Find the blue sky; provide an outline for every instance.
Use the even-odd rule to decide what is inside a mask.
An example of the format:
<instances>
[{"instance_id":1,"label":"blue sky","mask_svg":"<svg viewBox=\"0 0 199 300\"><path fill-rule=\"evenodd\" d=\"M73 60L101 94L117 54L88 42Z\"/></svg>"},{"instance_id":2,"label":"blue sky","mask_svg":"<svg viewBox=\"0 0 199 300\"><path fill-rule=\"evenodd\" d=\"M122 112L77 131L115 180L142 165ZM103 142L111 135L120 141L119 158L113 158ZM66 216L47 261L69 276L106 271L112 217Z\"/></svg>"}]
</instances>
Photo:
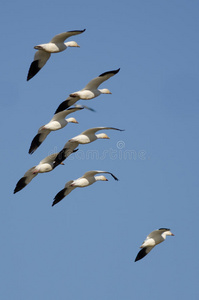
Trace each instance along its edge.
<instances>
[{"instance_id":1,"label":"blue sky","mask_svg":"<svg viewBox=\"0 0 199 300\"><path fill-rule=\"evenodd\" d=\"M199 265L197 255L199 246L197 231L199 226L198 213L199 206L198 163L199 144L198 139L199 112L198 71L199 64L198 15L199 1L154 0L148 1L102 1L96 5L93 1L37 1L32 2L22 1L3 2L1 12L1 91L1 162L2 178L0 219L1 237L1 282L0 297L5 300L66 299L81 300L150 299L198 299L198 275ZM90 101L79 101L79 103L91 106L96 112L85 110L73 114L80 124L71 124L59 131L51 133L42 145L32 156L28 154L30 143L40 126L45 124L51 119L56 108L69 94L82 88L93 78L104 72L121 68L119 73L104 83L101 87L110 89L113 95L103 95ZM25 188L13 196L13 191L17 182L29 168L39 163L44 157L61 149L67 140L87 129L95 126L112 126L126 130L124 132L106 131L111 140L100 140L88 145L81 145L78 152L67 159L64 166L59 166L52 172L39 175ZM71 39L79 44L80 48L71 48L59 54L54 54L44 67L34 78L27 82L26 77L35 52L34 46L51 40L54 35L68 30L85 29L84 33ZM119 178L118 183L108 176L109 182L99 182L87 188L75 190L56 206L51 207L54 196L62 189L67 181L78 178L87 171L96 169L110 171ZM167 226L175 235L156 247L151 253L142 260L134 263L140 245L151 230ZM88 151L99 154L94 158L89 157Z\"/></svg>"}]
</instances>

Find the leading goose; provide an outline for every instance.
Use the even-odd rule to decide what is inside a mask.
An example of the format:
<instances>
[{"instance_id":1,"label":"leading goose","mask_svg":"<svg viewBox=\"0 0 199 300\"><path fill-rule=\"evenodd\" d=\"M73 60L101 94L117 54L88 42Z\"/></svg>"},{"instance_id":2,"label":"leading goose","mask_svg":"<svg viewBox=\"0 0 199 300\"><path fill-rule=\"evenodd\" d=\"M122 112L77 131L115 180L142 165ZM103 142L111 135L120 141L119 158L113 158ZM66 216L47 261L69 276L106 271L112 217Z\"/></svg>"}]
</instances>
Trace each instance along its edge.
<instances>
[{"instance_id":1,"label":"leading goose","mask_svg":"<svg viewBox=\"0 0 199 300\"><path fill-rule=\"evenodd\" d=\"M50 42L45 44L41 44L34 47L34 49L35 49L39 50L35 53L34 57L34 61L31 63L27 77L27 81L28 81L36 75L46 63L50 57L52 53L56 53L64 51L68 47L79 47L79 46L75 41L71 41L64 43L65 40L70 37L74 35L77 35L82 33L86 30L85 29L83 30L78 30L70 31L58 34L59 35L54 36Z\"/></svg>"}]
</instances>

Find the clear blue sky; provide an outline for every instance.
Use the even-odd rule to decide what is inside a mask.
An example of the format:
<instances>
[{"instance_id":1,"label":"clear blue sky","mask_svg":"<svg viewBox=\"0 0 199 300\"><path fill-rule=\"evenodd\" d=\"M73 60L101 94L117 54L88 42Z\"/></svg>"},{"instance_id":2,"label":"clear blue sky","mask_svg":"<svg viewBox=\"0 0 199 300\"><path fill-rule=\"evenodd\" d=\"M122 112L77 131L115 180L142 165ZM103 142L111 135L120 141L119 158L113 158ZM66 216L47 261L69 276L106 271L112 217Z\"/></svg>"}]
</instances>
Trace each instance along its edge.
<instances>
[{"instance_id":1,"label":"clear blue sky","mask_svg":"<svg viewBox=\"0 0 199 300\"><path fill-rule=\"evenodd\" d=\"M4 1L1 7L1 71L0 76L1 90L1 206L0 210L1 246L0 298L4 300L66 299L81 300L151 299L155 300L198 299L198 278L199 272L198 253L199 203L198 164L199 148L198 135L199 95L198 88L199 74L198 1L155 0L107 1L40 1L19 1ZM120 68L120 72L100 86L111 90L112 95L103 95L90 101L78 101L95 109L96 113L85 110L73 114L80 124L70 124L62 130L50 134L44 143L32 156L28 154L30 143L40 126L45 124L51 119L56 108L69 94L82 88L93 78L106 71ZM67 140L87 129L95 126L111 126L121 128L124 132L106 131L111 140L100 140L88 145L79 146L80 150L65 161L65 166L59 166L52 172L39 175L25 188L13 196L13 191L17 182L29 168L37 164L46 156L61 149ZM54 54L44 67L34 78L27 82L26 77L35 52L34 46L51 40L54 35L69 30L81 30L85 28L84 34L71 38L79 44L81 48L71 48L59 54ZM51 207L54 196L62 189L68 180L78 178L87 171L96 169L111 171L119 178L118 183L110 177L108 182L99 182L87 188L77 189L56 206ZM151 230L167 226L175 235L158 246L144 259L134 263L140 245ZM88 157L88 150L98 151L99 156L94 158ZM133 157L125 155L133 152Z\"/></svg>"}]
</instances>

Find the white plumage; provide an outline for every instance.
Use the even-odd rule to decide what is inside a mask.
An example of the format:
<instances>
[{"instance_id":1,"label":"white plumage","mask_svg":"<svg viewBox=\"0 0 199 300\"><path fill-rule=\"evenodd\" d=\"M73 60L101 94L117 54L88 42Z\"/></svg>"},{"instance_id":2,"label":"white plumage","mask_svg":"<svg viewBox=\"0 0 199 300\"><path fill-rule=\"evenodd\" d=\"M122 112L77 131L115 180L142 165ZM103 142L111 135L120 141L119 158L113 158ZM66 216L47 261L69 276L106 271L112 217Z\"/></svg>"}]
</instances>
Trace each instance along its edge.
<instances>
[{"instance_id":1,"label":"white plumage","mask_svg":"<svg viewBox=\"0 0 199 300\"><path fill-rule=\"evenodd\" d=\"M108 181L108 180L105 176L101 175L99 176L95 176L95 175L103 173L108 174L110 174L114 179L118 181L117 177L111 173L109 172L104 171L100 171L94 170L96 171L90 171L86 172L83 176L75 180L71 180L66 183L64 189L62 189L55 197L52 206L53 206L59 202L73 190L77 187L84 188L82 187L86 187L96 182L97 181Z\"/></svg>"},{"instance_id":2,"label":"white plumage","mask_svg":"<svg viewBox=\"0 0 199 300\"><path fill-rule=\"evenodd\" d=\"M58 113L54 115L50 122L45 125L40 127L37 134L33 139L30 146L29 150L29 154L31 154L35 152L35 151L41 144L46 138L48 134L52 131L56 131L63 128L69 123L78 123L76 119L74 118L69 118L65 119L67 115L68 115L84 108L82 107L78 107L74 108L69 108L69 109Z\"/></svg>"},{"instance_id":3,"label":"white plumage","mask_svg":"<svg viewBox=\"0 0 199 300\"><path fill-rule=\"evenodd\" d=\"M102 133L96 134L97 131L102 130L111 130L124 131L122 130L117 128L111 127L94 127L96 128L91 128L85 131L69 140L67 142L59 153L55 159L54 163L54 167L55 167L67 158L74 150L80 144L87 144L92 142L98 139L108 139L110 138L106 135L108 134Z\"/></svg>"},{"instance_id":4,"label":"white plumage","mask_svg":"<svg viewBox=\"0 0 199 300\"><path fill-rule=\"evenodd\" d=\"M97 77L93 79L81 90L70 94L68 98L60 104L55 113L59 112L75 104L78 100L82 99L85 100L89 100L94 98L100 95L101 94L111 94L111 92L107 89L98 89L99 85L103 83L103 82L107 80L111 77L118 73L120 69L115 70L103 73Z\"/></svg>"},{"instance_id":5,"label":"white plumage","mask_svg":"<svg viewBox=\"0 0 199 300\"><path fill-rule=\"evenodd\" d=\"M147 237L140 247L141 249L137 255L135 261L135 262L141 259L147 255L155 246L162 242L166 239L166 236L174 236L173 232L172 234L170 230L171 229L165 228L160 228L160 229L152 231Z\"/></svg>"},{"instance_id":6,"label":"white plumage","mask_svg":"<svg viewBox=\"0 0 199 300\"><path fill-rule=\"evenodd\" d=\"M71 41L64 43L65 40L70 37L74 35L77 35L82 33L86 30L85 29L83 30L78 30L65 32L57 35L53 37L49 43L37 45L37 46L33 47L38 50L35 54L34 59L34 61L32 62L28 72L27 81L34 77L41 69L46 63L50 57L52 53L56 53L64 51L68 47L79 47L79 46L76 42L72 41Z\"/></svg>"},{"instance_id":7,"label":"white plumage","mask_svg":"<svg viewBox=\"0 0 199 300\"><path fill-rule=\"evenodd\" d=\"M56 157L58 153L54 153L46 157L42 160L40 162L38 165L31 168L26 172L22 178L18 181L14 190L14 194L21 190L22 189L31 182L31 181L34 177L38 175L38 173L42 173L49 172L53 170L53 162Z\"/></svg>"}]
</instances>

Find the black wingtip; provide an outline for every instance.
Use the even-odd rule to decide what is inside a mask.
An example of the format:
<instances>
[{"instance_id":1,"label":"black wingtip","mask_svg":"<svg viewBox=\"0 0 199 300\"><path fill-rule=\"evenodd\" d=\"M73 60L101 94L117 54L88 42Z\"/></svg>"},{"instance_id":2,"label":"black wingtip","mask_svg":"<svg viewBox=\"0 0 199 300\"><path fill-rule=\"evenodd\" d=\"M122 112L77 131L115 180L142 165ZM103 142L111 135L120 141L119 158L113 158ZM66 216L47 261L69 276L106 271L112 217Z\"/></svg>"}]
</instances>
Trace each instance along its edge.
<instances>
[{"instance_id":1,"label":"black wingtip","mask_svg":"<svg viewBox=\"0 0 199 300\"><path fill-rule=\"evenodd\" d=\"M99 77L109 74L113 74L113 75L117 74L120 70L120 67L119 69L105 72L99 75Z\"/></svg>"},{"instance_id":2,"label":"black wingtip","mask_svg":"<svg viewBox=\"0 0 199 300\"><path fill-rule=\"evenodd\" d=\"M119 180L114 174L110 173L109 173L116 181L120 181Z\"/></svg>"},{"instance_id":3,"label":"black wingtip","mask_svg":"<svg viewBox=\"0 0 199 300\"><path fill-rule=\"evenodd\" d=\"M65 197L65 192L67 188L62 189L60 192L58 192L54 199L53 204L52 202L52 207L59 202Z\"/></svg>"},{"instance_id":4,"label":"black wingtip","mask_svg":"<svg viewBox=\"0 0 199 300\"><path fill-rule=\"evenodd\" d=\"M39 132L33 139L30 146L28 153L31 154L33 154L36 150L41 144L41 142L39 140L41 134Z\"/></svg>"},{"instance_id":5,"label":"black wingtip","mask_svg":"<svg viewBox=\"0 0 199 300\"><path fill-rule=\"evenodd\" d=\"M144 248L140 250L137 255L135 259L135 262L141 259L147 255L146 250L146 248Z\"/></svg>"},{"instance_id":6,"label":"black wingtip","mask_svg":"<svg viewBox=\"0 0 199 300\"><path fill-rule=\"evenodd\" d=\"M40 68L38 66L38 60L36 60L31 63L27 77L27 81L28 81L36 75L40 70Z\"/></svg>"},{"instance_id":7,"label":"black wingtip","mask_svg":"<svg viewBox=\"0 0 199 300\"><path fill-rule=\"evenodd\" d=\"M62 111L65 110L71 106L69 104L68 106L68 101L70 100L66 100L62 102L58 107L54 114L58 114L57 113Z\"/></svg>"},{"instance_id":8,"label":"black wingtip","mask_svg":"<svg viewBox=\"0 0 199 300\"><path fill-rule=\"evenodd\" d=\"M22 177L17 183L13 193L14 194L18 192L23 189L26 185L25 181L26 179L26 177Z\"/></svg>"},{"instance_id":9,"label":"black wingtip","mask_svg":"<svg viewBox=\"0 0 199 300\"><path fill-rule=\"evenodd\" d=\"M64 147L58 154L53 162L53 169L59 165L60 163L64 161L66 157L65 152L66 149Z\"/></svg>"},{"instance_id":10,"label":"black wingtip","mask_svg":"<svg viewBox=\"0 0 199 300\"><path fill-rule=\"evenodd\" d=\"M82 33L86 31L86 29L82 29L84 30L71 30L66 32L77 32Z\"/></svg>"}]
</instances>

